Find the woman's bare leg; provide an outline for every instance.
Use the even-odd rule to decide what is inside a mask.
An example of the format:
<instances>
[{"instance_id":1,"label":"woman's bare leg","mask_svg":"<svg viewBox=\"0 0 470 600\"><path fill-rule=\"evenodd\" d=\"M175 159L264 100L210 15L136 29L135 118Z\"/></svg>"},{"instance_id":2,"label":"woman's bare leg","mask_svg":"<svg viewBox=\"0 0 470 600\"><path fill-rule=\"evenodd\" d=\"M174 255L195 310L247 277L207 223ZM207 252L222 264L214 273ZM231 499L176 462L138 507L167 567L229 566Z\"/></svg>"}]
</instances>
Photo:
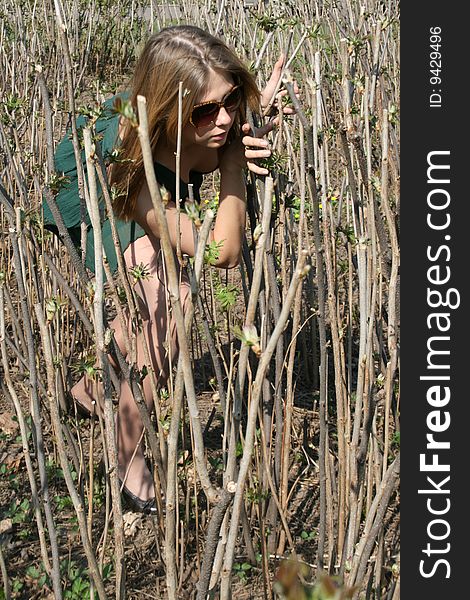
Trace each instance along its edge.
<instances>
[{"instance_id":1,"label":"woman's bare leg","mask_svg":"<svg viewBox=\"0 0 470 600\"><path fill-rule=\"evenodd\" d=\"M71 395L75 400L92 414L94 414L96 410L100 410L103 395L102 384L85 374L71 389ZM122 330L121 320L117 316L109 326L114 332L113 336L124 358L127 356L128 349L125 345ZM115 369L117 366L111 357L109 357L111 364Z\"/></svg>"},{"instance_id":2,"label":"woman's bare leg","mask_svg":"<svg viewBox=\"0 0 470 600\"><path fill-rule=\"evenodd\" d=\"M175 324L169 313L169 303L158 241L151 241L147 236L136 241L125 253L126 265L131 266L142 263L148 266L149 276L137 282L135 289L142 304L141 313L144 320L142 333L147 343L152 367L157 379L157 385L162 385L166 382L169 372L169 356L173 362L177 352ZM143 500L154 497L153 478L145 462L141 439L143 426L139 411L132 394L129 382L122 381L118 412L117 431L119 474L122 480L126 476L125 485L134 494ZM149 376L143 382L144 397L149 411L153 409L153 399ZM137 342L137 366L140 370L145 364L142 336ZM189 284L185 279L180 286L180 295L183 306L189 291Z\"/></svg>"},{"instance_id":3,"label":"woman's bare leg","mask_svg":"<svg viewBox=\"0 0 470 600\"><path fill-rule=\"evenodd\" d=\"M126 266L132 268L140 264L147 265L148 277L139 280L134 287L140 301L140 310L143 322L143 331L147 344L153 369L157 378L157 384L166 382L168 374L169 355L174 361L177 351L175 325L169 314L169 306L158 240L144 236L129 246L124 255ZM117 435L119 474L128 489L144 501L154 496L153 478L145 462L141 441L143 426L139 411L132 394L129 382L121 380L121 384L117 422ZM102 392L101 384L84 375L71 389L72 396L92 412L99 403ZM115 339L124 356L128 355L124 344L120 321L117 317L111 325L115 332ZM153 409L153 398L148 375L143 384L144 397L149 410ZM142 339L137 339L137 367L141 370L145 363ZM184 280L180 287L180 297L184 306L190 287L188 281Z\"/></svg>"},{"instance_id":4,"label":"woman's bare leg","mask_svg":"<svg viewBox=\"0 0 470 600\"><path fill-rule=\"evenodd\" d=\"M127 381L121 381L121 391L116 425L119 471L120 478L129 490L144 501L154 496L153 477L146 464L141 441L143 426L139 411L133 396L130 385ZM143 386L147 406L150 411L153 405L151 388L147 376Z\"/></svg>"}]
</instances>

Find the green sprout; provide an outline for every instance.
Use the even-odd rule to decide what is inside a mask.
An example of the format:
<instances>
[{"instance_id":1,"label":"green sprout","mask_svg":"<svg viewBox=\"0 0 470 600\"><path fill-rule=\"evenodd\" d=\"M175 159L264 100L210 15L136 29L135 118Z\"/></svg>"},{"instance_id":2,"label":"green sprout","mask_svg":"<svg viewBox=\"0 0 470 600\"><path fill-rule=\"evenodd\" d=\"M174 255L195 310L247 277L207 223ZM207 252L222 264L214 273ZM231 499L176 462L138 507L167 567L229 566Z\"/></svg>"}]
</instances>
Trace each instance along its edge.
<instances>
[{"instance_id":1,"label":"green sprout","mask_svg":"<svg viewBox=\"0 0 470 600\"><path fill-rule=\"evenodd\" d=\"M200 208L196 202L187 200L184 206L184 210L189 219L193 222L196 228L199 229L202 225Z\"/></svg>"},{"instance_id":2,"label":"green sprout","mask_svg":"<svg viewBox=\"0 0 470 600\"><path fill-rule=\"evenodd\" d=\"M150 272L149 265L145 265L141 263L130 269L130 273L134 280L134 285L139 281L148 279L150 276Z\"/></svg>"},{"instance_id":3,"label":"green sprout","mask_svg":"<svg viewBox=\"0 0 470 600\"><path fill-rule=\"evenodd\" d=\"M91 122L95 122L102 116L104 111L103 107L99 106L91 106L85 105L78 108L78 114L82 115L88 118Z\"/></svg>"},{"instance_id":4,"label":"green sprout","mask_svg":"<svg viewBox=\"0 0 470 600\"><path fill-rule=\"evenodd\" d=\"M72 371L80 375L86 374L90 378L96 381L99 379L99 375L100 369L96 365L96 356L92 355L88 355L77 363L71 367Z\"/></svg>"},{"instance_id":5,"label":"green sprout","mask_svg":"<svg viewBox=\"0 0 470 600\"><path fill-rule=\"evenodd\" d=\"M234 573L238 576L241 582L246 583L247 581L247 576L250 571L251 571L252 567L252 565L246 562L242 563L234 563L233 565L233 569Z\"/></svg>"},{"instance_id":6,"label":"green sprout","mask_svg":"<svg viewBox=\"0 0 470 600\"><path fill-rule=\"evenodd\" d=\"M130 101L126 101L121 98L117 98L114 104L114 108L115 112L119 114L125 118L125 119L129 120L133 127L138 127L138 122L137 117L134 109Z\"/></svg>"},{"instance_id":7,"label":"green sprout","mask_svg":"<svg viewBox=\"0 0 470 600\"><path fill-rule=\"evenodd\" d=\"M52 173L49 180L49 187L53 193L58 192L70 182L70 178L64 175L59 175L55 173Z\"/></svg>"},{"instance_id":8,"label":"green sprout","mask_svg":"<svg viewBox=\"0 0 470 600\"><path fill-rule=\"evenodd\" d=\"M61 308L68 305L68 300L59 296L53 296L45 301L46 318L47 322L51 322L56 314L60 311Z\"/></svg>"},{"instance_id":9,"label":"green sprout","mask_svg":"<svg viewBox=\"0 0 470 600\"><path fill-rule=\"evenodd\" d=\"M218 242L213 241L206 245L204 256L204 260L205 264L214 265L217 261L219 257L220 253L220 249L223 247L224 241L222 240Z\"/></svg>"},{"instance_id":10,"label":"green sprout","mask_svg":"<svg viewBox=\"0 0 470 600\"><path fill-rule=\"evenodd\" d=\"M223 311L228 311L229 308L233 307L238 297L239 291L237 287L233 285L229 285L225 286L223 284L219 284L215 290L215 296L221 307Z\"/></svg>"},{"instance_id":11,"label":"green sprout","mask_svg":"<svg viewBox=\"0 0 470 600\"><path fill-rule=\"evenodd\" d=\"M234 326L233 331L234 335L244 343L250 347L258 358L262 352L260 344L260 339L257 332L255 325L249 325L244 327L242 331L238 326Z\"/></svg>"}]
</instances>

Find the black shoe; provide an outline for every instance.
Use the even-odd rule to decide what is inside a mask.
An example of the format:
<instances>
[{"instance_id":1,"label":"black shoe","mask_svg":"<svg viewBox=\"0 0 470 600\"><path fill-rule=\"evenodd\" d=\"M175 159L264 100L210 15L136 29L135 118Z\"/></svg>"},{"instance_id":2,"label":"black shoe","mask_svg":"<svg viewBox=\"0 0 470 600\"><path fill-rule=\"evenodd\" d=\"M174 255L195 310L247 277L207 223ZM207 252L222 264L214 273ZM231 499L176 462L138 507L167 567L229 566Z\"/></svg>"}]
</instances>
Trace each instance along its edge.
<instances>
[{"instance_id":1,"label":"black shoe","mask_svg":"<svg viewBox=\"0 0 470 600\"><path fill-rule=\"evenodd\" d=\"M75 399L72 401L74 401L76 408L77 414L81 417L85 419L91 418L92 417L92 413L87 408L77 400Z\"/></svg>"},{"instance_id":2,"label":"black shoe","mask_svg":"<svg viewBox=\"0 0 470 600\"><path fill-rule=\"evenodd\" d=\"M96 410L96 404L91 411L77 399L70 395L71 399L71 404L72 410L74 405L75 405L77 415L82 418L87 419L92 418L92 416L98 416Z\"/></svg>"},{"instance_id":3,"label":"black shoe","mask_svg":"<svg viewBox=\"0 0 470 600\"><path fill-rule=\"evenodd\" d=\"M120 486L122 495L126 500L128 504L134 511L153 516L157 516L157 508L155 498L151 498L145 501L135 495L123 484L121 479L119 479Z\"/></svg>"}]
</instances>

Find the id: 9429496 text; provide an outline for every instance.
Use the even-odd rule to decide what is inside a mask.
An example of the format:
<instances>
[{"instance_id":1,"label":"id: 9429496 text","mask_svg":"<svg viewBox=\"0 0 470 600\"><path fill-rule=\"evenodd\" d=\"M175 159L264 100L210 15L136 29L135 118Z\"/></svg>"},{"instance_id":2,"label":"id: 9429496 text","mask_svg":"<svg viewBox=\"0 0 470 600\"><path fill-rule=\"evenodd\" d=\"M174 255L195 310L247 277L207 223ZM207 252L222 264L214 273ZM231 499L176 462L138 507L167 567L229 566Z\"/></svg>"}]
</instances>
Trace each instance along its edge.
<instances>
[{"instance_id":1,"label":"id: 9429496 text","mask_svg":"<svg viewBox=\"0 0 470 600\"><path fill-rule=\"evenodd\" d=\"M442 44L441 31L441 27L437 26L429 28L429 81L431 88L429 96L429 106L432 108L440 108L442 105L442 80L441 76L442 64L441 60L442 56L441 51Z\"/></svg>"}]
</instances>

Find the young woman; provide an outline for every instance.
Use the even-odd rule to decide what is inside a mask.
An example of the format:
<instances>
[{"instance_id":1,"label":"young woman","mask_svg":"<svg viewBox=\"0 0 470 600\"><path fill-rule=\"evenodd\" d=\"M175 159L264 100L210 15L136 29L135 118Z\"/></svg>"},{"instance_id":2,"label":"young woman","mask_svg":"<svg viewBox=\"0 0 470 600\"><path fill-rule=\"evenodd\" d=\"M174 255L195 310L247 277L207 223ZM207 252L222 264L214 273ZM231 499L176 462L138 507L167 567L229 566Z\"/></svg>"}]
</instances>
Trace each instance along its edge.
<instances>
[{"instance_id":1,"label":"young woman","mask_svg":"<svg viewBox=\"0 0 470 600\"><path fill-rule=\"evenodd\" d=\"M176 249L177 225L175 162L178 120L178 82L183 81L182 127L180 196L183 202L188 197L188 184L192 182L196 201L200 200L199 192L203 174L219 169L220 175L219 207L210 240L221 243L216 267L234 268L239 261L245 226L245 185L243 172L246 166L260 175L268 172L253 161L270 155L268 144L262 137L270 127L251 135L249 126L245 123L247 107L259 112L260 102L266 106L281 74L282 58L276 63L271 79L261 96L253 77L242 63L224 43L201 29L189 25L165 28L149 39L138 61L128 94L121 95L122 100L129 99L137 114L136 102L138 94L146 97L150 136L157 180L171 192L166 214L172 241ZM112 110L115 97L104 104L104 113L95 126L101 137L101 151L106 160L118 151L119 160L109 163L109 181L118 190L114 205L120 241L128 270L140 264L147 265L149 276L136 284L144 325L143 334L150 350L152 365L160 384L164 385L168 375L169 357L174 361L177 352L175 329L167 310L168 301L159 242L160 236L144 171L141 149L136 129ZM121 380L117 427L119 471L124 493L135 509L150 513L155 511L153 478L146 464L140 443L143 426L128 381ZM56 151L56 168L70 177L68 185L61 189L56 199L67 226L76 239L81 220L75 164L70 136L66 136ZM93 412L98 397L98 385L85 376L70 391L79 406ZM180 214L181 251L191 256L194 252L192 223L182 210ZM112 269L116 269L116 259L109 223L105 221L102 229L105 254ZM117 318L112 325L117 343L125 356L126 352L120 324ZM87 264L92 270L94 257L91 226L87 243ZM153 404L149 376L142 383L149 410ZM144 365L143 339L137 339L137 365L140 370ZM189 291L188 279L183 272L181 279L181 299L183 306ZM53 222L50 213L45 209L45 221ZM78 119L77 126L85 123Z\"/></svg>"}]
</instances>

